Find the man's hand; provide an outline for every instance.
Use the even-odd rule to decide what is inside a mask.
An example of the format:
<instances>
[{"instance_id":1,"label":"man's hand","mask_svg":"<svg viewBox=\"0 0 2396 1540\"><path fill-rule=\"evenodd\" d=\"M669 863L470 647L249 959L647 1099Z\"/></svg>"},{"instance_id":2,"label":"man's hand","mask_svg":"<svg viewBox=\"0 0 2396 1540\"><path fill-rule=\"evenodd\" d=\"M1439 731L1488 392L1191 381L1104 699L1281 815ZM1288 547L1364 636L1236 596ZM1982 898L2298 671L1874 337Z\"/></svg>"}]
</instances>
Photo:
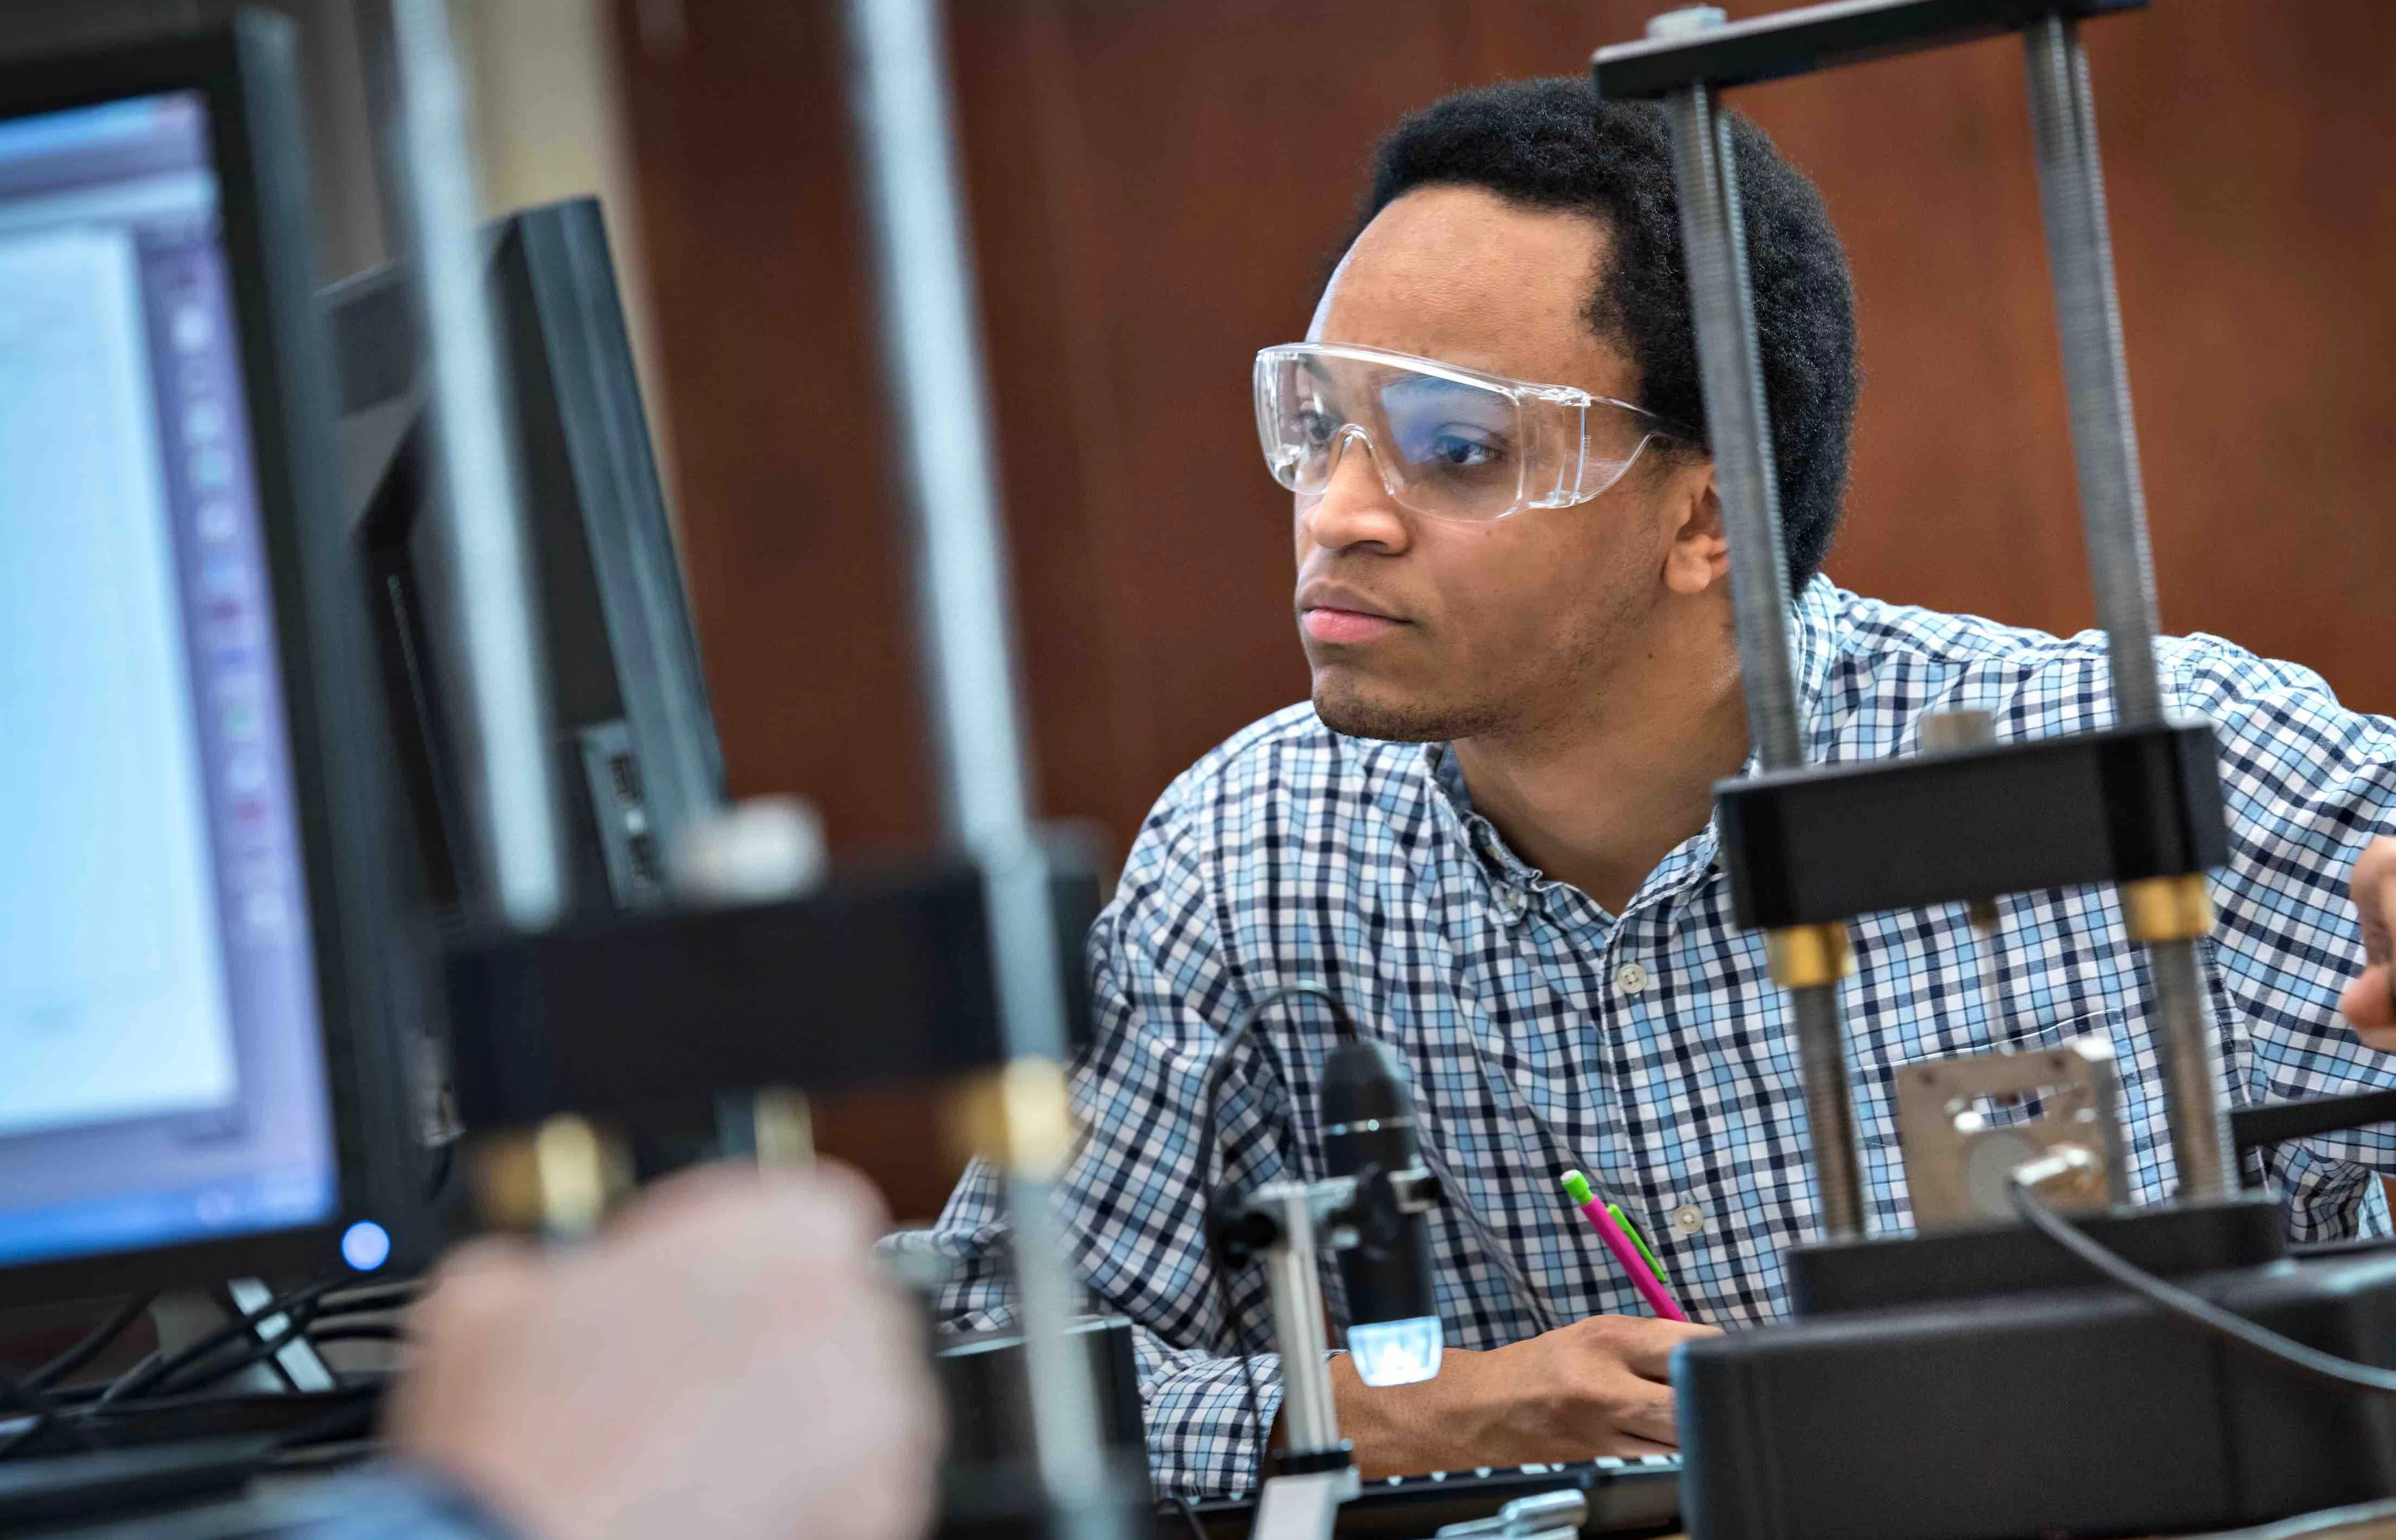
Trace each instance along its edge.
<instances>
[{"instance_id":1,"label":"man's hand","mask_svg":"<svg viewBox=\"0 0 2396 1540\"><path fill-rule=\"evenodd\" d=\"M1719 1334L1715 1328L1646 1318L1603 1316L1590 1318L1526 1341L1485 1352L1448 1350L1438 1377L1417 1385L1378 1388L1364 1387L1345 1357L1333 1361L1336 1414L1366 1479L1428 1471L1667 1453L1677 1447L1673 1396L1668 1378L1671 1350L1684 1340Z\"/></svg>"},{"instance_id":2,"label":"man's hand","mask_svg":"<svg viewBox=\"0 0 2396 1540\"><path fill-rule=\"evenodd\" d=\"M397 1452L456 1480L537 1540L907 1540L925 1524L938 1422L915 1319L873 1272L869 1250L883 1215L869 1188L844 1171L798 1175L719 1167L659 1183L587 1249L545 1255L518 1242L484 1242L446 1265L417 1315L418 1352L393 1400L389 1433Z\"/></svg>"},{"instance_id":3,"label":"man's hand","mask_svg":"<svg viewBox=\"0 0 2396 1540\"><path fill-rule=\"evenodd\" d=\"M2346 989L2340 1009L2365 1043L2377 1049L2396 1051L2396 963L2391 963L2391 923L2396 923L2396 839L2382 837L2374 840L2357 861L2351 879L2351 896L2360 916L2367 960L2365 971Z\"/></svg>"}]
</instances>

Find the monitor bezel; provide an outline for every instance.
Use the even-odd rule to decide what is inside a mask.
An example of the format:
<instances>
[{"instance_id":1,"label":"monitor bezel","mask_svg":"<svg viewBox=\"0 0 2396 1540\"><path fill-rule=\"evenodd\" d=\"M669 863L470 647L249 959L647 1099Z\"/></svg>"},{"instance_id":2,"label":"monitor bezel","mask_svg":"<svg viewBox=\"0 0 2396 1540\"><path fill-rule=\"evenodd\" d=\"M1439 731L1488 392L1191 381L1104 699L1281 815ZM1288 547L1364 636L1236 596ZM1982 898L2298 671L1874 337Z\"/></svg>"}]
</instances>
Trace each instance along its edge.
<instances>
[{"instance_id":1,"label":"monitor bezel","mask_svg":"<svg viewBox=\"0 0 2396 1540\"><path fill-rule=\"evenodd\" d=\"M334 464L331 377L317 313L309 183L292 23L269 12L245 11L204 32L0 67L0 119L168 92L197 92L206 103L249 424L259 511L268 565L315 963L320 1025L339 1192L333 1217L323 1223L0 1267L0 1306L124 1293L251 1275L290 1281L345 1271L339 1240L352 1225L369 1218L390 1233L393 1251L375 1277L414 1271L438 1245L440 1226L422 1188L411 1067L398 1020L432 999L425 949L393 900L387 797L377 759L364 604L343 521Z\"/></svg>"}]
</instances>

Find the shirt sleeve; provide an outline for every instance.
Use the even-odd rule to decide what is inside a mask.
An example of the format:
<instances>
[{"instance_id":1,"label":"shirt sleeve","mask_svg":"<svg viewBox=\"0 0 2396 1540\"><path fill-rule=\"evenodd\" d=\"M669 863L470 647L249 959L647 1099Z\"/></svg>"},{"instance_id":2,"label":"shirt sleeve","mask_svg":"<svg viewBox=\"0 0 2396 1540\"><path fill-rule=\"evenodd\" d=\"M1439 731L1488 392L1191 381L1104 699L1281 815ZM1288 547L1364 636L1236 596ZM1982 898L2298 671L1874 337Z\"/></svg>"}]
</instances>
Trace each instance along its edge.
<instances>
[{"instance_id":1,"label":"shirt sleeve","mask_svg":"<svg viewBox=\"0 0 2396 1540\"><path fill-rule=\"evenodd\" d=\"M2246 1105L2396 1089L2396 1056L2363 1045L2337 1012L2339 996L2365 962L2349 888L2351 867L2372 837L2396 831L2396 721L2344 708L2320 675L2296 665L2263 660L2214 638L2192 638L2180 664L2184 704L2216 723L2222 790L2230 833L2230 860L2213 878L2217 915L2212 944L2218 981L2244 1041L2231 1040L2232 1101ZM2385 1224L2386 1206L2374 1177L2396 1171L2396 1127L2383 1124L2292 1141L2263 1151L2267 1174L2287 1197L2292 1239L2341 1239Z\"/></svg>"},{"instance_id":2,"label":"shirt sleeve","mask_svg":"<svg viewBox=\"0 0 2396 1540\"><path fill-rule=\"evenodd\" d=\"M1178 792L1170 791L1141 830L1113 900L1094 925L1087 949L1094 1038L1072 1066L1072 1091L1082 1143L1060 1188L1061 1219L1075 1269L1101 1309L1133 1321L1151 1472L1159 1492L1195 1496L1242 1494L1257 1480L1259 1422L1268 1429L1280 1405L1281 1380L1261 1272L1247 1267L1232 1279L1232 1320L1227 1321L1205 1243L1205 1192L1226 1184L1246 1190L1285 1169L1283 1082L1261 1039L1244 1051L1223 1091L1213 1171L1199 1171L1199 1124L1217 1034L1246 1003L1219 943L1218 912ZM1013 1324L1001 1174L978 1160L968 1169L934 1228L895 1243L940 1253L951 1271L936 1309L943 1326L973 1330ZM1258 1415L1252 1416L1241 1354L1254 1376Z\"/></svg>"},{"instance_id":3,"label":"shirt sleeve","mask_svg":"<svg viewBox=\"0 0 2396 1540\"><path fill-rule=\"evenodd\" d=\"M521 1540L520 1533L451 1481L404 1462L391 1461L344 1475L306 1499L311 1515L293 1529L274 1528L294 1540Z\"/></svg>"}]
</instances>

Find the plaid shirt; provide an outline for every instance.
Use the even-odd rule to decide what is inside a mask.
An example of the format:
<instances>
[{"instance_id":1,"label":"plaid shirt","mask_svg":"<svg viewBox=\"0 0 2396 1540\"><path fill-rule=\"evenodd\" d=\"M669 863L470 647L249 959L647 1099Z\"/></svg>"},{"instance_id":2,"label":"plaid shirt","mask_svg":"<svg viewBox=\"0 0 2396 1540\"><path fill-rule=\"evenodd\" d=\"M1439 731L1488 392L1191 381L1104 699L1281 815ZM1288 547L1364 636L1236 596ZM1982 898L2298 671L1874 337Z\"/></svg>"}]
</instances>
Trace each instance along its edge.
<instances>
[{"instance_id":1,"label":"plaid shirt","mask_svg":"<svg viewBox=\"0 0 2396 1540\"><path fill-rule=\"evenodd\" d=\"M1089 943L1097 1039L1074 1067L1085 1143L1066 1182L1067 1221L1081 1274L1102 1306L1139 1324L1148 1437L1159 1488L1201 1494L1245 1488L1258 1457L1233 1352L1255 1352L1271 1417L1280 1385L1260 1275L1243 1271L1236 1340L1209 1286L1194 1128L1216 1034L1260 992L1281 982L1321 980L1408 1063L1423 1130L1454 1182L1432 1223L1439 1306L1453 1346L1488 1349L1591 1313L1644 1313L1640 1299L1557 1185L1577 1165L1642 1228L1693 1319L1727 1326L1768 1321L1783 1310L1783 1251L1817 1230L1802 1094L1784 997L1767 976L1763 937L1735 923L1710 826L1668 854L1618 916L1524 865L1471 806L1446 750L1334 735L1302 704L1252 724L1179 777L1153 809ZM2369 836L2396 828L2396 722L2344 710L2319 676L2202 635L2157 643L2167 707L2216 724L2232 856L2211 879L2219 919L2203 952L2223 1077L2239 1103L2354 1092L2396 1084L2396 1065L2356 1043L2336 1011L2340 990L2364 961L2346 890L2349 866ZM2132 1183L2142 1201L2173 1184L2141 960L2106 888L2023 893L2003 900L1994 1012L1984 998L1982 946L1963 905L1860 916L1851 926L1857 969L1842 989L1870 1225L1882 1232L1910 1224L1890 1091L1900 1063L2104 1033L2118 1055ZM1986 709L2003 740L2092 730L2110 720L2102 634L2067 639L1858 598L1817 577L1791 607L1800 703L1815 763L1912 753L1923 712ZM1307 1000L1274 1010L1225 1092L1219 1178L1242 1190L1287 1173L1318 1178L1317 1079L1334 1031L1326 1011ZM2388 1208L2373 1173L2396 1167L2396 1132L2384 1125L2271 1148L2267 1164L2299 1241L2385 1232ZM898 1242L936 1247L962 1267L942 1303L953 1324L986 1327L1006 1320L997 1183L981 1166L967 1173L934 1230ZM1346 1321L1336 1271L1324 1279L1336 1325Z\"/></svg>"}]
</instances>

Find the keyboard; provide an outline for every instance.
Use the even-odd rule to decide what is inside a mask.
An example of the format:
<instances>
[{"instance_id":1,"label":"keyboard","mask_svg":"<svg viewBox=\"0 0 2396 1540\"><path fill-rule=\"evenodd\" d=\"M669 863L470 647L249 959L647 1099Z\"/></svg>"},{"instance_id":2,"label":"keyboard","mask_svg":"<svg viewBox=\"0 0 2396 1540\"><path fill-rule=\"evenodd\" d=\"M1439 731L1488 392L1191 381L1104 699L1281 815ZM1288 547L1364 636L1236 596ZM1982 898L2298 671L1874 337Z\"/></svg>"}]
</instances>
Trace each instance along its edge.
<instances>
[{"instance_id":1,"label":"keyboard","mask_svg":"<svg viewBox=\"0 0 2396 1540\"><path fill-rule=\"evenodd\" d=\"M1650 1455L1431 1473L1364 1481L1361 1494L1340 1507L1337 1534L1355 1540L1425 1540L1444 1525L1491 1517L1509 1501L1569 1486L1583 1491L1591 1515L1581 1533L1586 1536L1618 1536L1668 1533L1679 1528L1681 1458L1676 1455ZM1188 1508L1210 1540L1245 1540L1254 1518L1255 1501L1246 1497L1199 1501ZM1178 1504L1162 1507L1155 1533L1196 1540Z\"/></svg>"}]
</instances>

